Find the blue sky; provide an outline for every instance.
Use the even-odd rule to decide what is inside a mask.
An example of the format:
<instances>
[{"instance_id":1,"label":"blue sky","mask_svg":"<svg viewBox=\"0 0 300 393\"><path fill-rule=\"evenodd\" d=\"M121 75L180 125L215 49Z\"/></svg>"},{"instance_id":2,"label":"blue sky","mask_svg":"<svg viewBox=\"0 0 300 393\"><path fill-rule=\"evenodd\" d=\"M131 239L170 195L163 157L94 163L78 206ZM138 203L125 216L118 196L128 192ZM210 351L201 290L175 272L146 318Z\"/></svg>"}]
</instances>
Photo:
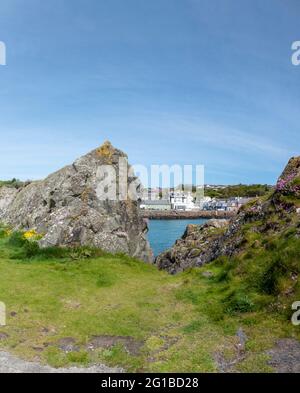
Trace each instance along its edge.
<instances>
[{"instance_id":1,"label":"blue sky","mask_svg":"<svg viewBox=\"0 0 300 393\"><path fill-rule=\"evenodd\" d=\"M300 68L291 64L291 43L300 39L300 2L296 0L53 0L0 0L0 41L4 41L7 47L7 66L0 66L0 178L41 178L101 144L106 139L128 153L132 164L205 164L206 183L274 183L290 156L300 155Z\"/></svg>"}]
</instances>

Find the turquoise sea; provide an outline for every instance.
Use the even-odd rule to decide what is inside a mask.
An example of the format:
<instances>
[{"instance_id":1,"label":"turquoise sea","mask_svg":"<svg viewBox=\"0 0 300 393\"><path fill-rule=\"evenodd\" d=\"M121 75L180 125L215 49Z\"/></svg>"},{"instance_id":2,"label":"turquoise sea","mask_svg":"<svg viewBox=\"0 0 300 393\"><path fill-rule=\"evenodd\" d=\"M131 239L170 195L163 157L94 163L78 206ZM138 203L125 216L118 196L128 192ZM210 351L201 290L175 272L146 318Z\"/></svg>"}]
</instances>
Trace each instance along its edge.
<instances>
[{"instance_id":1,"label":"turquoise sea","mask_svg":"<svg viewBox=\"0 0 300 393\"><path fill-rule=\"evenodd\" d=\"M172 246L178 238L179 239L183 235L188 224L201 224L205 223L208 219L180 219L176 220L168 219L161 220L149 220L148 227L149 225L148 239L156 257L159 254Z\"/></svg>"}]
</instances>

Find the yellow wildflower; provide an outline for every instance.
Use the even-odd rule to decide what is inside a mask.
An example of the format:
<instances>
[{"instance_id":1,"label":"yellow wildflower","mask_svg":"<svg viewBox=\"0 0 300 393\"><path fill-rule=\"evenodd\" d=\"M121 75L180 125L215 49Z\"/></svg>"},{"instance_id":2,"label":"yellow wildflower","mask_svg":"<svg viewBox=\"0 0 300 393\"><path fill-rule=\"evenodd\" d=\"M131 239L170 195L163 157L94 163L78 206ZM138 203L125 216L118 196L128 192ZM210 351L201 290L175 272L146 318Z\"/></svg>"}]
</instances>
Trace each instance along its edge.
<instances>
[{"instance_id":1,"label":"yellow wildflower","mask_svg":"<svg viewBox=\"0 0 300 393\"><path fill-rule=\"evenodd\" d=\"M23 236L25 239L29 240L35 238L39 237L38 236L37 232L34 230L28 230L30 231L26 231Z\"/></svg>"}]
</instances>

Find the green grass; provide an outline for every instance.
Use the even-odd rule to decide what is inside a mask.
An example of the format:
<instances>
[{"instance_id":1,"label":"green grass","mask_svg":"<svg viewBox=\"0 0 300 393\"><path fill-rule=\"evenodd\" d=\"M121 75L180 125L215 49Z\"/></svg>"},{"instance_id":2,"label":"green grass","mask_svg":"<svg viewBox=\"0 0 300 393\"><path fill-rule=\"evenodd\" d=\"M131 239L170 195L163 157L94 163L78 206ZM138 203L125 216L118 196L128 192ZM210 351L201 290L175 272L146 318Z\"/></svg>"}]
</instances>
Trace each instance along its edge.
<instances>
[{"instance_id":1,"label":"green grass","mask_svg":"<svg viewBox=\"0 0 300 393\"><path fill-rule=\"evenodd\" d=\"M246 357L236 368L243 371L270 371L264 351L273 346L278 337L299 337L299 328L292 326L287 310L269 310L266 304L271 305L276 295L291 283L285 269L298 268L299 244L287 235L280 245L276 243L275 249L261 251L254 249L254 256L246 258L242 255L234 260L222 258L210 265L209 270L214 274L210 279L201 275L209 266L191 270L176 276L159 271L155 267L123 255L111 255L98 250L83 248L72 250L59 248L39 249L34 242L25 241L20 233L8 235L4 227L0 231L0 300L7 305L7 326L0 328L0 332L8 335L7 339L0 340L0 348L30 360L38 360L56 367L75 365L85 366L97 362L124 367L127 371L194 372L215 372L217 368L214 358L216 353L221 353L228 358L235 357L237 329L242 327L248 337ZM110 347L89 351L89 344L94 337L103 335L129 337L134 341L142 343L140 353L129 353L121 341ZM60 347L59 341L67 337L74 338L77 349L66 354ZM276 247L281 247L284 258L283 267L276 265ZM269 273L274 263L277 268L276 279ZM289 306L291 299L284 299L283 305ZM267 282L268 291L263 291L263 282Z\"/></svg>"},{"instance_id":2,"label":"green grass","mask_svg":"<svg viewBox=\"0 0 300 393\"><path fill-rule=\"evenodd\" d=\"M252 198L257 197L261 197L267 195L272 191L272 187L268 185L257 184L251 185L246 185L241 184L237 185L227 186L221 189L216 189L212 188L208 189L205 189L205 195L207 196L219 198L242 197L248 197Z\"/></svg>"},{"instance_id":3,"label":"green grass","mask_svg":"<svg viewBox=\"0 0 300 393\"><path fill-rule=\"evenodd\" d=\"M2 187L17 188L17 189L22 187L24 184L25 183L20 181L20 180L13 178L15 179L5 181L1 180L0 181L0 188Z\"/></svg>"}]
</instances>

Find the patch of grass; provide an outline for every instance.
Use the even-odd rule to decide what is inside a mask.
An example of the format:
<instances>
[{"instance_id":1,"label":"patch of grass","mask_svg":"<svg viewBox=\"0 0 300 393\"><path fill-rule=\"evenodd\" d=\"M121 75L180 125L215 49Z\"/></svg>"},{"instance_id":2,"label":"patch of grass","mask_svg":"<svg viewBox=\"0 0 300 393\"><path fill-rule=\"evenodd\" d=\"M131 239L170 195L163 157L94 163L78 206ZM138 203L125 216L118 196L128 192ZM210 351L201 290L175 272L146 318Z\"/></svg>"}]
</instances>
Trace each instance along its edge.
<instances>
[{"instance_id":1,"label":"patch of grass","mask_svg":"<svg viewBox=\"0 0 300 393\"><path fill-rule=\"evenodd\" d=\"M14 232L12 234L9 238L8 244L11 246L18 247L22 247L29 241L24 238L24 232L18 231Z\"/></svg>"},{"instance_id":2,"label":"patch of grass","mask_svg":"<svg viewBox=\"0 0 300 393\"><path fill-rule=\"evenodd\" d=\"M67 355L67 362L75 365L86 366L89 364L89 355L87 351L85 351L81 350L83 351L73 352L69 352Z\"/></svg>"},{"instance_id":3,"label":"patch of grass","mask_svg":"<svg viewBox=\"0 0 300 393\"><path fill-rule=\"evenodd\" d=\"M3 187L14 188L18 189L24 186L26 183L20 181L20 180L13 178L12 180L0 181L0 188Z\"/></svg>"},{"instance_id":4,"label":"patch of grass","mask_svg":"<svg viewBox=\"0 0 300 393\"><path fill-rule=\"evenodd\" d=\"M192 333L196 332L201 331L201 330L203 326L206 322L201 319L193 321L192 322L183 328L183 332L186 333Z\"/></svg>"},{"instance_id":5,"label":"patch of grass","mask_svg":"<svg viewBox=\"0 0 300 393\"><path fill-rule=\"evenodd\" d=\"M225 308L226 313L230 314L239 313L245 313L253 311L255 309L255 305L251 298L245 293L241 291L233 291L227 296L226 296L224 300Z\"/></svg>"},{"instance_id":6,"label":"patch of grass","mask_svg":"<svg viewBox=\"0 0 300 393\"><path fill-rule=\"evenodd\" d=\"M114 285L115 282L114 277L113 277L109 274L105 273L107 274L103 274L99 275L96 283L97 287L101 288L104 287L106 288L111 286Z\"/></svg>"},{"instance_id":7,"label":"patch of grass","mask_svg":"<svg viewBox=\"0 0 300 393\"><path fill-rule=\"evenodd\" d=\"M112 366L122 366L126 371L193 372L218 371L213 355L228 344L236 343L236 332L241 326L248 336L246 359L237 367L248 372L259 370L254 359L264 370L271 371L266 365L263 352L274 344L276 337L287 336L300 337L299 331L290 322L285 314L289 304L300 292L296 287L292 298L280 297L286 306L284 313L270 310L270 304L278 303L277 290L281 295L294 281L289 274L299 272L299 244L292 235L282 237L280 241L274 240L280 253L283 270L275 257L274 251L263 248L249 257L220 258L208 267L213 275L210 279L202 276L207 267L193 269L175 276L159 271L155 267L122 254L114 255L88 248L69 249L65 248L50 248L40 249L37 242L24 239L21 233L4 235L0 240L0 300L6 302L8 314L7 326L0 329L0 333L6 333L8 338L0 341L0 348L14 353L19 356L32 360L38 356L34 348L38 347L43 349L38 355L42 362L55 367L82 366L99 362ZM142 344L140 350L133 354L121 343L106 348L88 349L93 336L120 336ZM65 337L73 337L79 352L64 353L58 342Z\"/></svg>"}]
</instances>

